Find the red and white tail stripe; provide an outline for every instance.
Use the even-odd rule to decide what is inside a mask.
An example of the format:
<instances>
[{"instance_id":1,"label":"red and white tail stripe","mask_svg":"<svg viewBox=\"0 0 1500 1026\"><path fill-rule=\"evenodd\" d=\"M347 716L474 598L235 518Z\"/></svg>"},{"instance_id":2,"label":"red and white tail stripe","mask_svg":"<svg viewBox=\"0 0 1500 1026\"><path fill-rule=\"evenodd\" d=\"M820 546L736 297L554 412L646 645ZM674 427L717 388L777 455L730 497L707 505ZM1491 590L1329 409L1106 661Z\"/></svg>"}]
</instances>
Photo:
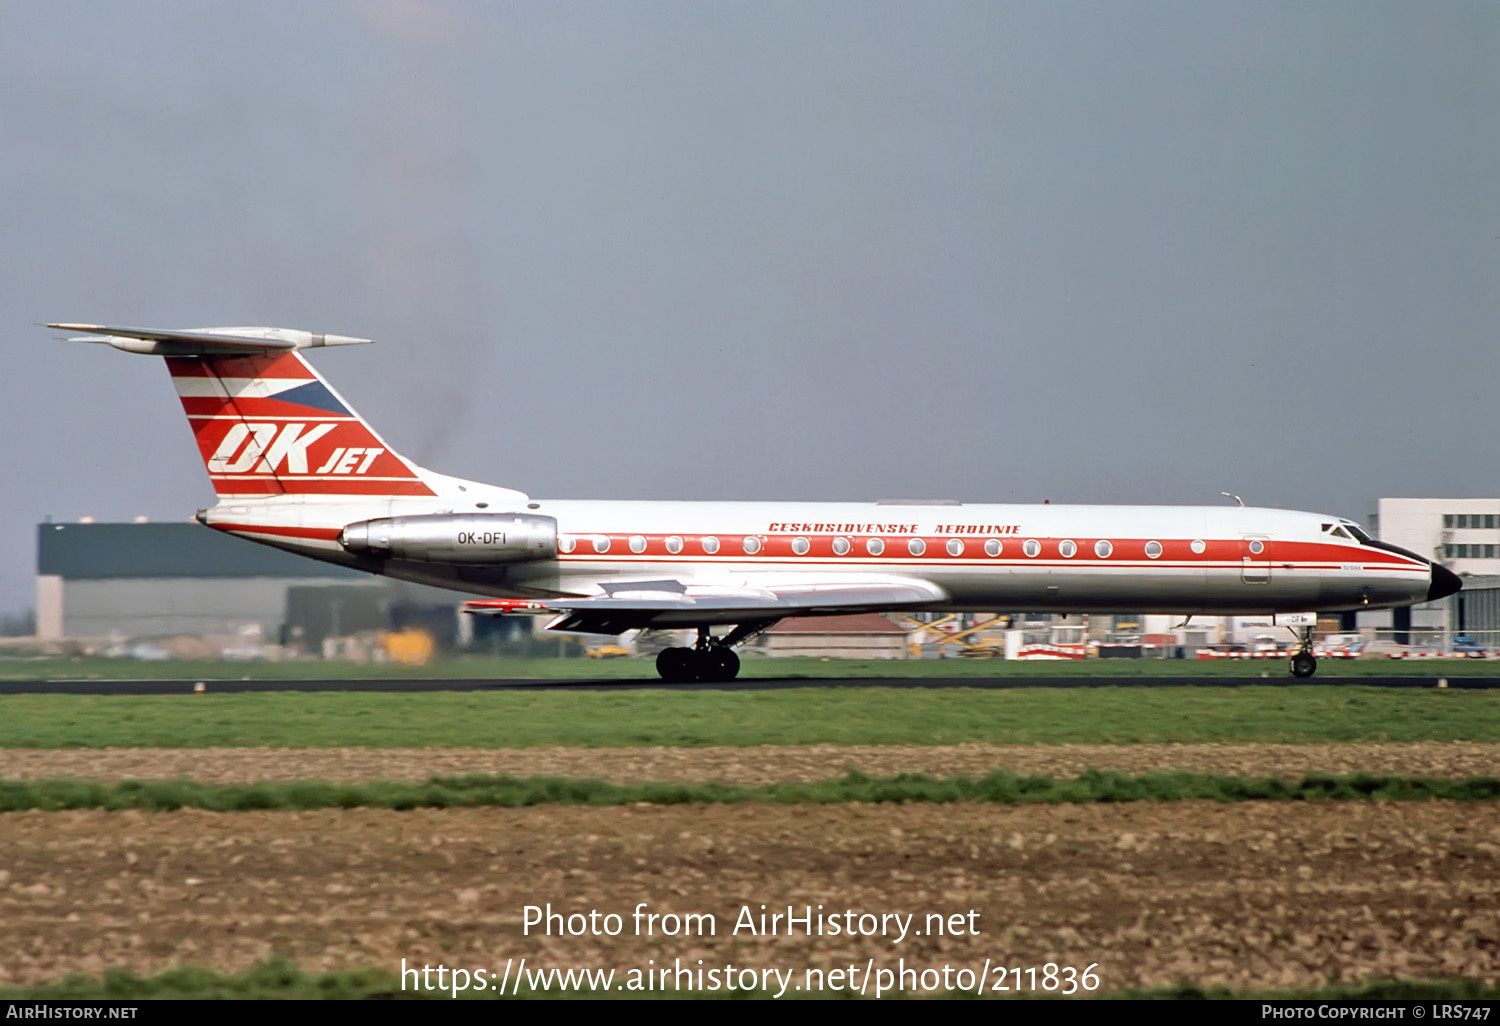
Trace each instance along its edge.
<instances>
[{"instance_id":1,"label":"red and white tail stripe","mask_svg":"<svg viewBox=\"0 0 1500 1026\"><path fill-rule=\"evenodd\" d=\"M280 352L242 356L166 357L167 364L215 490L221 497L307 494L428 496L435 494L412 464L390 449L297 352Z\"/></svg>"}]
</instances>

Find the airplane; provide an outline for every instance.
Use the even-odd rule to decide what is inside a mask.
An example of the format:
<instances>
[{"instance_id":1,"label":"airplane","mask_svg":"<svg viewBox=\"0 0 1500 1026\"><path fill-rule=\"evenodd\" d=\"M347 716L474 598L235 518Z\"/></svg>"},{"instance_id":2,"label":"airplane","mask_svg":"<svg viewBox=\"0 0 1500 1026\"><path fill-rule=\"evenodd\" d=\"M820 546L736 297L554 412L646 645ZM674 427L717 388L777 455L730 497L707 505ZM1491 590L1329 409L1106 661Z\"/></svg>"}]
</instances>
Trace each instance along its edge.
<instances>
[{"instance_id":1,"label":"airplane","mask_svg":"<svg viewBox=\"0 0 1500 1026\"><path fill-rule=\"evenodd\" d=\"M86 334L71 339L164 358L219 501L195 516L210 528L310 557L388 577L487 596L463 604L474 615L551 615L550 631L606 635L647 628L697 630L696 645L663 650L656 669L667 682L730 680L740 669L735 647L786 617L875 612L1011 610L1269 616L1301 638L1288 669L1299 679L1314 674L1314 613L1402 607L1451 595L1462 587L1457 575L1413 552L1374 539L1351 520L1316 513L1249 507L851 502L672 502L533 499L522 492L435 473L409 461L383 440L301 355L307 349L368 343L367 339L266 327L161 330L60 323L47 327Z\"/></svg>"}]
</instances>

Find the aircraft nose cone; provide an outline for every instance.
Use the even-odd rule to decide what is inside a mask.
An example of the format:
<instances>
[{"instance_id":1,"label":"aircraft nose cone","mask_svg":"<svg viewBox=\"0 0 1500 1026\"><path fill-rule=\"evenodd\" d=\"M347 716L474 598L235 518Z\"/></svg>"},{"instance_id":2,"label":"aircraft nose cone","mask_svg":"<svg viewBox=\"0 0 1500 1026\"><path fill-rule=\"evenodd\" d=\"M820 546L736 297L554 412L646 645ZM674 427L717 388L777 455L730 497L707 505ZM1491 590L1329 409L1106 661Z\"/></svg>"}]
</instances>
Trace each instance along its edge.
<instances>
[{"instance_id":1,"label":"aircraft nose cone","mask_svg":"<svg viewBox=\"0 0 1500 1026\"><path fill-rule=\"evenodd\" d=\"M1455 574L1443 567L1433 564L1431 568L1431 582L1428 594L1428 601L1441 599L1458 592L1462 586L1461 579Z\"/></svg>"}]
</instances>

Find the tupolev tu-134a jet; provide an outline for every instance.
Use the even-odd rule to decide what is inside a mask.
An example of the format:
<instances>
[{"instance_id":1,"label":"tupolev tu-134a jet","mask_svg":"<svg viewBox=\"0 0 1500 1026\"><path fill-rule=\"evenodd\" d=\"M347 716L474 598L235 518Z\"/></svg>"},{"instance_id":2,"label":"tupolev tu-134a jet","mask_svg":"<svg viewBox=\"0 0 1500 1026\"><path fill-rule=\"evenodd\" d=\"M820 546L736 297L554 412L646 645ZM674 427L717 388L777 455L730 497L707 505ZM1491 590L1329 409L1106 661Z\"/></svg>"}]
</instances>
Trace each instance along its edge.
<instances>
[{"instance_id":1,"label":"tupolev tu-134a jet","mask_svg":"<svg viewBox=\"0 0 1500 1026\"><path fill-rule=\"evenodd\" d=\"M469 613L551 615L551 630L610 635L637 628L697 629L696 646L662 651L656 666L667 681L727 680L740 668L734 647L786 617L888 611L1135 612L1266 615L1300 626L1300 648L1289 664L1294 676L1313 674L1311 610L1329 612L1398 607L1451 595L1462 586L1455 574L1412 552L1373 539L1350 520L1315 513L1236 506L1111 506L1028 504L594 501L534 499L521 492L442 475L417 466L390 447L299 354L304 349L361 343L369 340L275 328L215 328L169 331L73 324L50 325L127 352L164 357L219 501L196 515L208 527L307 556L389 577L489 596L464 605Z\"/></svg>"}]
</instances>

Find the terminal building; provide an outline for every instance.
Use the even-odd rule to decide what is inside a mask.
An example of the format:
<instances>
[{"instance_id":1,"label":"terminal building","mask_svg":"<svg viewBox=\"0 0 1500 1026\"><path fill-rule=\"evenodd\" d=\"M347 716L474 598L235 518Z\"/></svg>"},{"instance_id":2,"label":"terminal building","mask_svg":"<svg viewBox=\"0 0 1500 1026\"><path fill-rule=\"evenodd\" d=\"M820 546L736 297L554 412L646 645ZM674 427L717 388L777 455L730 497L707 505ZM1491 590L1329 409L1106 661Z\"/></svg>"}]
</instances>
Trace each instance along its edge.
<instances>
[{"instance_id":1,"label":"terminal building","mask_svg":"<svg viewBox=\"0 0 1500 1026\"><path fill-rule=\"evenodd\" d=\"M1441 564L1461 576L1500 576L1500 499L1385 498L1378 500L1370 527L1373 534L1380 539L1403 547Z\"/></svg>"},{"instance_id":2,"label":"terminal building","mask_svg":"<svg viewBox=\"0 0 1500 1026\"><path fill-rule=\"evenodd\" d=\"M1381 616L1389 617L1394 630L1400 631L1403 626L1440 631L1445 635L1500 632L1500 498L1379 498L1369 522L1370 532L1383 541L1404 547L1449 569L1463 579L1464 590L1442 601L1417 605L1409 611L1361 615L1361 627Z\"/></svg>"}]
</instances>

